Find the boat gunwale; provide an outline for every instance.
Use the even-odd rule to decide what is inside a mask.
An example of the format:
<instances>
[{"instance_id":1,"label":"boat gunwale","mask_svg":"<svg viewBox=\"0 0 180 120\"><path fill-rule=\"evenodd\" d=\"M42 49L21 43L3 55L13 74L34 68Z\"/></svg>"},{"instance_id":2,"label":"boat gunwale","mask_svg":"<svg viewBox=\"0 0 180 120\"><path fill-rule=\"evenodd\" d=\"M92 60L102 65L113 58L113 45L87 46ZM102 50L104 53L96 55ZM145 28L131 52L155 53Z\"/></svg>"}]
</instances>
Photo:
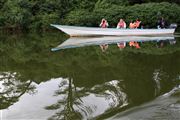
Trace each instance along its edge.
<instances>
[{"instance_id":1,"label":"boat gunwale","mask_svg":"<svg viewBox=\"0 0 180 120\"><path fill-rule=\"evenodd\" d=\"M98 31L96 30L105 31L111 30L116 31L134 31L141 30L139 31L144 30L164 30L162 31L167 30L175 30L175 28L169 28L161 29L153 28L143 29L135 28L137 29L124 28L126 29L122 28L124 29L110 28L105 28L95 27L91 27L77 26L73 26L63 25L51 24L51 26L55 27L60 29L60 26L63 30L63 28L68 29L73 29L80 30L84 29L88 30L89 29L94 30Z\"/></svg>"}]
</instances>

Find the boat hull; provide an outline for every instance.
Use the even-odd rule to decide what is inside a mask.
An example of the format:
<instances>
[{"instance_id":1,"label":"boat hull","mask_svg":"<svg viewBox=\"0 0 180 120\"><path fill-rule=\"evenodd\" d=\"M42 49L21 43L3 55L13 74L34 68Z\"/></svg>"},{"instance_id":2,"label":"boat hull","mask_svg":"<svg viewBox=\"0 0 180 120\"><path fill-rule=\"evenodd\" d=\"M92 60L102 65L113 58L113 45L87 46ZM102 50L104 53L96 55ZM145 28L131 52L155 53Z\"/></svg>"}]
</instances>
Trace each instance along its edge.
<instances>
[{"instance_id":1,"label":"boat hull","mask_svg":"<svg viewBox=\"0 0 180 120\"><path fill-rule=\"evenodd\" d=\"M79 27L73 26L57 25L52 24L50 25L60 30L73 37L76 36L74 37L81 36L125 36L130 35L134 36L141 35L156 35L173 34L175 31L175 29L123 29L109 28L105 28L89 27Z\"/></svg>"}]
</instances>

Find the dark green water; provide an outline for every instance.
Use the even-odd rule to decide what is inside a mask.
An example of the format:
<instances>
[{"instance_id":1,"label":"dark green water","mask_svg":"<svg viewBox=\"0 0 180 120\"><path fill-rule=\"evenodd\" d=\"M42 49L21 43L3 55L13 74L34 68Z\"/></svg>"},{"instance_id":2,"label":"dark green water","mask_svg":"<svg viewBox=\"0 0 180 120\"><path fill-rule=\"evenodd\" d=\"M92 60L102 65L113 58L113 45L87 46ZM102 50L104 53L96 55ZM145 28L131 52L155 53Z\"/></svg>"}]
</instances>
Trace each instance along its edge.
<instances>
[{"instance_id":1,"label":"dark green water","mask_svg":"<svg viewBox=\"0 0 180 120\"><path fill-rule=\"evenodd\" d=\"M162 120L176 120L180 119L180 38L176 37L176 44L172 45L167 41L164 42L163 46L157 48L157 42L150 42L140 43L141 48L139 49L132 48L128 46L122 50L119 50L116 45L110 45L106 52L102 52L99 46L92 46L77 48L63 50L55 52L50 52L51 48L55 47L67 39L67 36L59 33L49 33L47 34L10 35L0 35L0 116L2 120L26 120L30 119L37 120L56 120L63 119L67 120L94 119L100 119L143 120Z\"/></svg>"}]
</instances>

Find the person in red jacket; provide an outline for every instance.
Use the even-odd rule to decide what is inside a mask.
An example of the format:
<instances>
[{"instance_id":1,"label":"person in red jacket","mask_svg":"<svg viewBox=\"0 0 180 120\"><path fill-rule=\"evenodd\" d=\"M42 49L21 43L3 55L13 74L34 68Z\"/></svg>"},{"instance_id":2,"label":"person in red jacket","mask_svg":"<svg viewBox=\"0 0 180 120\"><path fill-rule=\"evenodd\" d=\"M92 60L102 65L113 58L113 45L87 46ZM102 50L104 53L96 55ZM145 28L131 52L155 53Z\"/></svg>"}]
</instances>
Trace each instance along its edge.
<instances>
[{"instance_id":1,"label":"person in red jacket","mask_svg":"<svg viewBox=\"0 0 180 120\"><path fill-rule=\"evenodd\" d=\"M126 28L126 24L124 20L122 19L120 19L117 25L117 28Z\"/></svg>"},{"instance_id":2,"label":"person in red jacket","mask_svg":"<svg viewBox=\"0 0 180 120\"><path fill-rule=\"evenodd\" d=\"M109 26L107 20L103 18L101 21L100 25L98 25L102 28L107 28Z\"/></svg>"}]
</instances>

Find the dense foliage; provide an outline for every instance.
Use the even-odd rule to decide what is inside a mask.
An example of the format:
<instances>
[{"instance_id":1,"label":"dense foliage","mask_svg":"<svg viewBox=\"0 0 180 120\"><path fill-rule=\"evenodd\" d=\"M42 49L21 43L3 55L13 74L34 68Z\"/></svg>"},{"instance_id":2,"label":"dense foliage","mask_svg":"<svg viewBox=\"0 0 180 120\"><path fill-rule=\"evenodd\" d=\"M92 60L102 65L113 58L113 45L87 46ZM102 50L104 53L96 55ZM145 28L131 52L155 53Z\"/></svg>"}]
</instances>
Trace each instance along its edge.
<instances>
[{"instance_id":1,"label":"dense foliage","mask_svg":"<svg viewBox=\"0 0 180 120\"><path fill-rule=\"evenodd\" d=\"M180 24L180 17L178 14L180 11L179 0L138 0L90 0L92 1L86 0L28 0L0 0L0 27L8 29L31 30L46 30L50 28L49 24L53 23L62 24L72 25L93 26L97 26L102 18L106 18L111 26L109 27L114 27L117 23L120 18L124 18L127 23L138 18L143 21L143 24L148 27L155 27L157 19L162 16L165 18L168 23L176 23Z\"/></svg>"}]
</instances>

